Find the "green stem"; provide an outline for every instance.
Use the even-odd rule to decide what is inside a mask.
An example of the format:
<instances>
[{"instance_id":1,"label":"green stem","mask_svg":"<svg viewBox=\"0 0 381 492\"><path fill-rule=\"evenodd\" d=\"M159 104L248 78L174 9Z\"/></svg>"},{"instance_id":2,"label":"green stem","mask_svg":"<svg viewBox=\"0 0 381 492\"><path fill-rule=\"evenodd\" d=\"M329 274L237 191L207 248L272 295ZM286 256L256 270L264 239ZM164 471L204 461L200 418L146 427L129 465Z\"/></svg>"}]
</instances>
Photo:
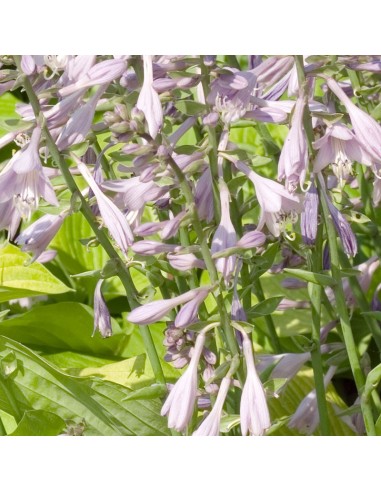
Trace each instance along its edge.
<instances>
[{"instance_id":1,"label":"green stem","mask_svg":"<svg viewBox=\"0 0 381 492\"><path fill-rule=\"evenodd\" d=\"M168 162L174 173L178 181L192 215L192 224L199 240L201 253L206 265L209 274L210 280L212 284L218 282L218 274L209 248L208 243L201 224L194 201L193 193L185 176L172 157L168 157ZM220 289L218 289L218 293L214 295L221 318L221 325L225 333L226 341L232 356L239 352L234 332L230 324L229 318L226 310L223 296Z\"/></svg>"},{"instance_id":2,"label":"green stem","mask_svg":"<svg viewBox=\"0 0 381 492\"><path fill-rule=\"evenodd\" d=\"M358 393L361 399L365 382L365 378L360 365L359 356L356 347L351 327L344 293L342 283L338 250L336 239L336 234L332 220L330 216L325 194L321 188L325 184L318 181L318 188L323 217L327 233L330 254L332 278L337 282L333 290L336 302L336 308L340 319L340 323L349 361ZM366 429L368 435L375 435L375 427L370 403L362 401L361 406L363 416Z\"/></svg>"},{"instance_id":3,"label":"green stem","mask_svg":"<svg viewBox=\"0 0 381 492\"><path fill-rule=\"evenodd\" d=\"M117 260L120 266L118 275L124 285L130 306L133 308L140 306L136 298L136 290L130 275L128 268L121 259L119 255L112 245L105 232L104 229L100 229L91 209L86 200L81 193L72 175L66 162L60 153L47 127L46 122L41 111L40 104L29 79L26 75L22 75L21 80L33 109L36 119L41 118L43 121L42 128L42 132L51 155L54 161L58 166L63 176L70 191L77 194L81 201L81 211L87 221L94 232L98 240L110 258ZM141 335L154 373L158 382L165 384L165 380L164 375L158 355L150 332L148 326L140 326ZM14 60L21 74L22 73L20 56L15 56Z\"/></svg>"},{"instance_id":4,"label":"green stem","mask_svg":"<svg viewBox=\"0 0 381 492\"><path fill-rule=\"evenodd\" d=\"M324 376L321 353L320 341L321 315L322 295L323 291L322 286L309 283L308 290L311 302L312 332L313 349L311 351L311 359L313 370L320 424L321 435L330 435L330 429L324 382ZM312 123L308 106L308 95L306 91L306 80L304 70L303 56L295 56L295 62L297 70L300 93L304 98L306 103L303 116L303 124L307 138L309 153L312 159L314 156L314 150L312 144L314 138ZM321 270L322 262L323 234L322 224L319 226L316 243L310 264L310 270L317 273Z\"/></svg>"},{"instance_id":5,"label":"green stem","mask_svg":"<svg viewBox=\"0 0 381 492\"><path fill-rule=\"evenodd\" d=\"M272 315L265 315L264 318L269 334L270 339L273 345L275 353L282 353L283 351L280 341L276 331L275 325L271 316ZM260 279L258 278L254 280L253 285L254 291L259 301L260 302L264 301L265 297L261 283Z\"/></svg>"},{"instance_id":6,"label":"green stem","mask_svg":"<svg viewBox=\"0 0 381 492\"><path fill-rule=\"evenodd\" d=\"M0 436L5 436L7 435L6 430L5 428L2 420L0 416Z\"/></svg>"},{"instance_id":7,"label":"green stem","mask_svg":"<svg viewBox=\"0 0 381 492\"><path fill-rule=\"evenodd\" d=\"M308 288L311 303L312 329L312 343L313 347L311 351L311 360L313 369L316 392L321 434L324 435L330 435L330 428L326 397L326 393L324 383L324 376L321 352L320 336L321 322L322 292L323 290L321 285L309 283ZM311 271L318 273L321 269L322 260L323 230L322 224L319 225L314 252L311 256Z\"/></svg>"}]
</instances>

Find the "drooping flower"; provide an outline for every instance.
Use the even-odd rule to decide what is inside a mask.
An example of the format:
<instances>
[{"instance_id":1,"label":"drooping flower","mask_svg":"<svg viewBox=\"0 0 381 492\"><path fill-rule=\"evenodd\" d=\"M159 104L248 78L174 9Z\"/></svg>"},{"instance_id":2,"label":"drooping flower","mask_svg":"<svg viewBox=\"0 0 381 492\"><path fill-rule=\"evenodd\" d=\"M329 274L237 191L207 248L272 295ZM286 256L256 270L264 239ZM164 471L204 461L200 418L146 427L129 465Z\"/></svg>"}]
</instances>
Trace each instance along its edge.
<instances>
[{"instance_id":1,"label":"drooping flower","mask_svg":"<svg viewBox=\"0 0 381 492\"><path fill-rule=\"evenodd\" d=\"M97 201L101 216L111 235L122 251L127 255L128 247L132 245L134 238L130 227L124 215L109 198L105 196L89 171L86 165L79 160L77 160L78 168L84 178L87 182L95 196Z\"/></svg>"},{"instance_id":2,"label":"drooping flower","mask_svg":"<svg viewBox=\"0 0 381 492\"><path fill-rule=\"evenodd\" d=\"M319 423L319 414L317 404L316 390L314 389L303 399L289 422L289 427L297 429L299 432L310 435L315 431ZM331 365L324 377L324 388L326 389L328 385L335 373L337 367Z\"/></svg>"},{"instance_id":3,"label":"drooping flower","mask_svg":"<svg viewBox=\"0 0 381 492\"><path fill-rule=\"evenodd\" d=\"M170 311L177 306L188 302L198 296L200 290L204 291L204 288L200 288L191 290L185 293L170 299L154 301L146 304L135 309L128 315L127 319L129 322L143 325L153 323L161 319Z\"/></svg>"},{"instance_id":4,"label":"drooping flower","mask_svg":"<svg viewBox=\"0 0 381 492\"><path fill-rule=\"evenodd\" d=\"M245 249L249 249L256 248L261 246L265 243L266 239L266 236L261 231L255 230L254 231L250 231L246 233L242 236L240 240L237 241L236 246L237 247Z\"/></svg>"},{"instance_id":5,"label":"drooping flower","mask_svg":"<svg viewBox=\"0 0 381 492\"><path fill-rule=\"evenodd\" d=\"M199 268L204 269L206 268L205 263L203 260L198 259L195 255L191 253L187 254L173 254L171 253L166 256L169 262L172 267L180 271L188 271L192 268Z\"/></svg>"},{"instance_id":6,"label":"drooping flower","mask_svg":"<svg viewBox=\"0 0 381 492\"><path fill-rule=\"evenodd\" d=\"M162 408L161 412L161 416L168 415L168 428L174 428L180 432L184 430L188 424L192 416L197 398L198 374L197 370L200 357L202 353L205 340L205 334L202 331L197 337L193 353L188 367L173 387Z\"/></svg>"},{"instance_id":7,"label":"drooping flower","mask_svg":"<svg viewBox=\"0 0 381 492\"><path fill-rule=\"evenodd\" d=\"M301 231L303 242L308 245L313 245L315 242L317 234L318 222L318 213L319 199L317 190L314 184L312 182L309 188L306 193L304 203L304 208L301 214Z\"/></svg>"},{"instance_id":8,"label":"drooping flower","mask_svg":"<svg viewBox=\"0 0 381 492\"><path fill-rule=\"evenodd\" d=\"M361 143L367 154L369 154L376 163L381 163L381 126L368 114L356 106L345 93L340 86L334 79L327 77L326 80L328 86L341 101L347 109L356 137L357 141Z\"/></svg>"},{"instance_id":9,"label":"drooping flower","mask_svg":"<svg viewBox=\"0 0 381 492\"><path fill-rule=\"evenodd\" d=\"M58 93L61 97L65 97L73 93L82 89L92 87L96 85L102 85L109 84L113 80L121 76L126 69L126 61L121 59L108 59L100 62L90 68L84 73L80 71L81 75L75 82L65 86L58 91Z\"/></svg>"},{"instance_id":10,"label":"drooping flower","mask_svg":"<svg viewBox=\"0 0 381 492\"><path fill-rule=\"evenodd\" d=\"M141 255L148 256L154 255L165 252L166 253L173 253L179 251L181 251L182 247L174 244L168 244L157 242L159 241L141 240L143 241L138 241L133 244L131 248L134 252Z\"/></svg>"},{"instance_id":11,"label":"drooping flower","mask_svg":"<svg viewBox=\"0 0 381 492\"><path fill-rule=\"evenodd\" d=\"M153 79L152 56L148 55L143 55L144 79L143 86L140 92L136 106L143 112L148 125L148 131L152 138L155 138L162 126L163 122L163 111L159 97L153 86Z\"/></svg>"},{"instance_id":12,"label":"drooping flower","mask_svg":"<svg viewBox=\"0 0 381 492\"><path fill-rule=\"evenodd\" d=\"M278 179L281 180L285 179L286 187L292 194L299 183L302 188L304 183L308 164L308 153L307 140L303 124L303 116L305 104L303 98L299 97L296 102L294 112L291 123L291 127L285 141L279 158L278 173Z\"/></svg>"},{"instance_id":13,"label":"drooping flower","mask_svg":"<svg viewBox=\"0 0 381 492\"><path fill-rule=\"evenodd\" d=\"M226 399L231 382L231 378L227 377L224 377L221 382L217 397L214 405L212 410L209 414L204 420L199 427L193 434L193 436L218 436L220 432L221 417L224 403Z\"/></svg>"},{"instance_id":14,"label":"drooping flower","mask_svg":"<svg viewBox=\"0 0 381 492\"><path fill-rule=\"evenodd\" d=\"M212 82L210 91L207 97L207 102L216 107L217 111L221 113L221 117L224 122L228 124L242 118L247 111L251 109L250 102L250 98L256 84L256 77L252 72L246 71L239 71L229 67L230 74L222 74Z\"/></svg>"},{"instance_id":15,"label":"drooping flower","mask_svg":"<svg viewBox=\"0 0 381 492\"><path fill-rule=\"evenodd\" d=\"M332 164L333 171L339 180L340 186L346 181L351 173L352 163L356 162L370 166L372 165L372 159L363 148L358 140L351 130L341 123L335 123L327 128L325 135L313 143L314 149L319 149L314 164L314 172L319 172L329 164Z\"/></svg>"},{"instance_id":16,"label":"drooping flower","mask_svg":"<svg viewBox=\"0 0 381 492\"><path fill-rule=\"evenodd\" d=\"M302 211L302 197L297 194L292 194L287 191L284 186L269 179L261 176L250 169L247 165L240 161L233 162L237 168L249 177L254 185L257 197L261 210L257 230L259 230L266 224L270 232L276 237L283 233L287 233L287 227L297 221L298 213Z\"/></svg>"},{"instance_id":17,"label":"drooping flower","mask_svg":"<svg viewBox=\"0 0 381 492\"><path fill-rule=\"evenodd\" d=\"M195 297L183 305L176 317L175 322L175 327L180 328L184 328L189 325L197 319L197 315L199 307L205 299L209 293L210 289L208 288L200 288L197 293Z\"/></svg>"},{"instance_id":18,"label":"drooping flower","mask_svg":"<svg viewBox=\"0 0 381 492\"><path fill-rule=\"evenodd\" d=\"M58 215L46 214L37 220L22 232L16 239L16 243L22 246L22 251L31 252L33 253L32 262L39 258L39 257L47 247L57 233L61 226L65 217L67 216L67 212L63 212Z\"/></svg>"},{"instance_id":19,"label":"drooping flower","mask_svg":"<svg viewBox=\"0 0 381 492\"><path fill-rule=\"evenodd\" d=\"M228 188L224 181L221 180L219 184L221 204L221 218L220 223L213 237L211 248L212 255L225 249L235 246L238 238L230 217L230 196ZM236 255L232 255L224 258L218 258L216 261L216 267L219 272L221 272L226 283L229 283L230 279L235 267L236 259Z\"/></svg>"},{"instance_id":20,"label":"drooping flower","mask_svg":"<svg viewBox=\"0 0 381 492\"><path fill-rule=\"evenodd\" d=\"M102 284L105 279L101 279L97 282L94 294L94 328L92 336L94 336L98 329L100 333L103 338L111 337L112 333L111 320L110 314L101 291Z\"/></svg>"},{"instance_id":21,"label":"drooping flower","mask_svg":"<svg viewBox=\"0 0 381 492\"><path fill-rule=\"evenodd\" d=\"M41 196L49 203L58 207L58 202L54 191L49 181L44 172L44 169L41 163L39 153L39 145L41 133L41 128L37 126L33 131L30 141L27 145L17 152L8 163L0 174L0 203L8 202L12 197L21 216L30 219L32 212L38 208L39 200Z\"/></svg>"},{"instance_id":22,"label":"drooping flower","mask_svg":"<svg viewBox=\"0 0 381 492\"><path fill-rule=\"evenodd\" d=\"M265 430L269 428L271 424L270 417L265 394L262 384L258 376L255 366L251 341L246 334L242 332L243 338L242 347L247 369L247 377L242 392L240 408L240 418L242 435L246 436L248 432L252 435L258 436L264 434Z\"/></svg>"}]
</instances>

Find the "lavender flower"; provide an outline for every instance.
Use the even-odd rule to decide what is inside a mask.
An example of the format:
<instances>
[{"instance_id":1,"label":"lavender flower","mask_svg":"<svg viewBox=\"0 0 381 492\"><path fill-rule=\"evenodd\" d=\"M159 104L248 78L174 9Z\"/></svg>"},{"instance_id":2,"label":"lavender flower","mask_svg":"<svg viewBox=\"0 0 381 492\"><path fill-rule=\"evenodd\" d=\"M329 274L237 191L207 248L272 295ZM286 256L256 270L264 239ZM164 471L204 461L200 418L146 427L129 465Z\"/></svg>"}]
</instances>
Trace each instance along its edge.
<instances>
[{"instance_id":1,"label":"lavender flower","mask_svg":"<svg viewBox=\"0 0 381 492\"><path fill-rule=\"evenodd\" d=\"M126 62L121 59L112 59L103 61L91 67L86 73L82 73L75 82L64 87L57 92L61 97L65 97L73 93L82 89L92 87L96 85L108 85L113 80L121 76L126 69Z\"/></svg>"},{"instance_id":2,"label":"lavender flower","mask_svg":"<svg viewBox=\"0 0 381 492\"><path fill-rule=\"evenodd\" d=\"M236 161L235 164L238 169L248 176L254 185L258 201L261 208L261 212L257 229L258 231L266 224L271 233L277 238L281 233L285 233L288 226L296 222L298 216L297 213L302 211L302 200L300 196L296 194L294 195L290 193L280 184L259 175L252 170L241 161Z\"/></svg>"},{"instance_id":3,"label":"lavender flower","mask_svg":"<svg viewBox=\"0 0 381 492\"><path fill-rule=\"evenodd\" d=\"M197 183L195 193L195 202L198 212L200 218L205 219L208 223L212 221L214 214L213 196L212 181L212 177L211 172L209 166L203 173Z\"/></svg>"},{"instance_id":4,"label":"lavender flower","mask_svg":"<svg viewBox=\"0 0 381 492\"><path fill-rule=\"evenodd\" d=\"M152 56L147 55L143 55L144 75L144 81L136 106L144 113L148 126L148 131L152 138L155 138L162 126L163 122L163 112L159 96L153 87L153 79Z\"/></svg>"},{"instance_id":5,"label":"lavender flower","mask_svg":"<svg viewBox=\"0 0 381 492\"><path fill-rule=\"evenodd\" d=\"M96 331L98 330L103 338L111 337L112 331L110 314L101 291L101 287L104 280L105 279L101 279L97 282L94 294L94 328L92 336L94 336Z\"/></svg>"},{"instance_id":6,"label":"lavender flower","mask_svg":"<svg viewBox=\"0 0 381 492\"><path fill-rule=\"evenodd\" d=\"M61 226L65 217L67 216L67 212L63 212L59 215L45 214L44 216L37 220L22 232L16 239L16 243L22 246L22 251L31 252L33 253L32 263L39 258L43 252L57 233Z\"/></svg>"},{"instance_id":7,"label":"lavender flower","mask_svg":"<svg viewBox=\"0 0 381 492\"><path fill-rule=\"evenodd\" d=\"M192 268L199 268L204 269L206 268L205 263L203 260L198 259L195 255L191 253L187 254L173 254L171 253L166 256L171 266L177 270L182 271L188 271Z\"/></svg>"},{"instance_id":8,"label":"lavender flower","mask_svg":"<svg viewBox=\"0 0 381 492\"><path fill-rule=\"evenodd\" d=\"M308 245L313 245L315 242L317 234L318 222L318 213L319 199L317 190L314 184L312 182L305 196L304 205L304 209L301 215L301 230L303 242Z\"/></svg>"},{"instance_id":9,"label":"lavender flower","mask_svg":"<svg viewBox=\"0 0 381 492\"><path fill-rule=\"evenodd\" d=\"M210 289L208 288L200 288L197 293L195 297L183 305L176 317L175 322L175 327L180 328L184 328L191 324L197 317L198 310L200 305L205 299L209 293Z\"/></svg>"},{"instance_id":10,"label":"lavender flower","mask_svg":"<svg viewBox=\"0 0 381 492\"><path fill-rule=\"evenodd\" d=\"M128 315L127 319L129 322L143 325L153 323L161 319L170 311L177 306L190 301L199 295L200 289L194 289L171 299L154 301L146 304L135 309ZM205 288L201 288L202 292Z\"/></svg>"},{"instance_id":11,"label":"lavender flower","mask_svg":"<svg viewBox=\"0 0 381 492\"><path fill-rule=\"evenodd\" d=\"M298 186L298 182L302 188L305 179L308 162L307 140L303 126L303 116L305 104L303 99L299 97L296 102L291 124L291 128L286 139L279 158L278 177L279 180L286 179L286 187L292 194Z\"/></svg>"},{"instance_id":12,"label":"lavender flower","mask_svg":"<svg viewBox=\"0 0 381 492\"><path fill-rule=\"evenodd\" d=\"M212 255L225 249L235 246L237 240L237 236L233 225L230 218L229 201L230 198L229 191L226 184L221 180L219 184L221 204L221 221L213 237L211 248ZM216 261L216 267L219 272L221 272L226 283L229 283L230 279L235 267L236 257L234 254L226 258L218 258Z\"/></svg>"},{"instance_id":13,"label":"lavender flower","mask_svg":"<svg viewBox=\"0 0 381 492\"><path fill-rule=\"evenodd\" d=\"M250 231L243 235L240 240L236 243L236 247L242 248L245 249L249 249L256 248L261 246L265 243L266 239L266 235L261 232L256 230L254 231Z\"/></svg>"},{"instance_id":14,"label":"lavender flower","mask_svg":"<svg viewBox=\"0 0 381 492\"><path fill-rule=\"evenodd\" d=\"M263 435L266 429L270 427L271 423L264 390L261 382L256 371L251 342L248 336L243 331L243 353L245 358L247 370L247 377L242 392L240 409L241 425L242 435L246 436L249 431L251 435L259 436Z\"/></svg>"},{"instance_id":15,"label":"lavender flower","mask_svg":"<svg viewBox=\"0 0 381 492\"><path fill-rule=\"evenodd\" d=\"M215 105L216 109L221 113L221 117L224 122L228 124L235 121L243 116L250 108L250 98L256 84L256 76L251 72L239 71L230 67L228 70L232 72L231 74L222 74L212 82L210 92L207 97L207 102L212 105Z\"/></svg>"},{"instance_id":16,"label":"lavender flower","mask_svg":"<svg viewBox=\"0 0 381 492\"><path fill-rule=\"evenodd\" d=\"M180 432L184 430L192 417L197 397L198 375L197 370L199 361L205 341L205 334L201 331L197 338L191 360L187 369L178 380L172 389L163 406L161 411L161 415L168 415L168 428L174 428Z\"/></svg>"},{"instance_id":17,"label":"lavender flower","mask_svg":"<svg viewBox=\"0 0 381 492\"><path fill-rule=\"evenodd\" d=\"M95 181L85 164L78 160L77 161L78 169L91 188L96 198L102 218L108 228L111 235L122 251L126 254L129 246L132 245L134 238L128 222L122 213L109 198L104 195Z\"/></svg>"},{"instance_id":18,"label":"lavender flower","mask_svg":"<svg viewBox=\"0 0 381 492\"><path fill-rule=\"evenodd\" d=\"M334 79L327 77L327 85L341 101L347 109L357 140L376 163L381 161L381 127L372 117L359 108L353 103Z\"/></svg>"},{"instance_id":19,"label":"lavender flower","mask_svg":"<svg viewBox=\"0 0 381 492\"><path fill-rule=\"evenodd\" d=\"M219 391L218 392L217 398L212 410L199 427L193 434L193 436L218 436L220 432L220 424L223 406L228 393L229 388L231 383L231 378L227 377L222 379Z\"/></svg>"},{"instance_id":20,"label":"lavender flower","mask_svg":"<svg viewBox=\"0 0 381 492\"><path fill-rule=\"evenodd\" d=\"M155 241L145 240L141 240L143 241L138 241L134 243L131 248L134 252L141 255L148 256L154 255L165 252L168 253L173 253L182 250L181 246L178 246L174 244L166 244Z\"/></svg>"},{"instance_id":21,"label":"lavender flower","mask_svg":"<svg viewBox=\"0 0 381 492\"><path fill-rule=\"evenodd\" d=\"M30 142L13 156L0 174L0 203L6 202L14 198L16 206L21 216L30 219L32 212L38 208L40 196L53 205L57 206L59 205L53 189L49 181L45 175L44 170L41 164L39 153L39 145L41 133L41 128L37 127L33 130Z\"/></svg>"},{"instance_id":22,"label":"lavender flower","mask_svg":"<svg viewBox=\"0 0 381 492\"><path fill-rule=\"evenodd\" d=\"M325 135L313 143L313 148L319 150L314 163L314 172L319 172L330 163L333 164L333 171L339 180L341 187L343 182L347 180L352 171L352 163L355 161L371 167L372 162L371 158L363 148L353 132L344 125L339 122L328 127Z\"/></svg>"},{"instance_id":23,"label":"lavender flower","mask_svg":"<svg viewBox=\"0 0 381 492\"><path fill-rule=\"evenodd\" d=\"M312 390L301 402L289 423L289 427L297 429L299 432L310 435L315 431L319 423L319 416L317 404L316 390ZM336 371L337 367L331 366L324 377L324 387L326 389Z\"/></svg>"}]
</instances>

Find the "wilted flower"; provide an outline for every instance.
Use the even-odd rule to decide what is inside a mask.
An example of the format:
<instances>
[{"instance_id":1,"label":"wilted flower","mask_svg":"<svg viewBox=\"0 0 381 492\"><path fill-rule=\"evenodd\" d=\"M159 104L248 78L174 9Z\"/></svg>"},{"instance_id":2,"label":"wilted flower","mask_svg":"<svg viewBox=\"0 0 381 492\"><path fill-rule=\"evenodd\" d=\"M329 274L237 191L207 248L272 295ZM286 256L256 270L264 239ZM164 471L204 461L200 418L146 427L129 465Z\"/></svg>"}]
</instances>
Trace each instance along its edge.
<instances>
[{"instance_id":1,"label":"wilted flower","mask_svg":"<svg viewBox=\"0 0 381 492\"><path fill-rule=\"evenodd\" d=\"M172 389L163 406L161 411L161 415L168 415L168 428L174 428L179 432L184 430L192 417L197 397L198 375L197 370L199 361L205 341L205 334L201 331L197 338L191 360L187 369L178 380Z\"/></svg>"},{"instance_id":2,"label":"wilted flower","mask_svg":"<svg viewBox=\"0 0 381 492\"><path fill-rule=\"evenodd\" d=\"M231 383L231 378L227 377L222 379L216 400L212 410L199 427L193 434L193 436L218 436L220 432L220 424L223 406L228 393L229 388Z\"/></svg>"},{"instance_id":3,"label":"wilted flower","mask_svg":"<svg viewBox=\"0 0 381 492\"><path fill-rule=\"evenodd\" d=\"M104 280L105 279L101 279L97 282L94 294L94 330L92 335L93 337L98 329L100 333L103 338L111 337L112 331L110 314L101 291L101 287Z\"/></svg>"},{"instance_id":4,"label":"wilted flower","mask_svg":"<svg viewBox=\"0 0 381 492\"><path fill-rule=\"evenodd\" d=\"M78 169L91 188L96 198L101 216L111 235L122 251L126 254L129 246L132 245L134 238L127 220L123 214L109 198L105 196L92 176L85 164L78 160L77 161Z\"/></svg>"},{"instance_id":5,"label":"wilted flower","mask_svg":"<svg viewBox=\"0 0 381 492\"><path fill-rule=\"evenodd\" d=\"M316 390L314 389L303 399L289 422L289 427L297 429L299 432L310 435L315 431L319 423L319 414L317 404ZM324 377L324 387L326 389L336 371L337 367L331 366Z\"/></svg>"},{"instance_id":6,"label":"wilted flower","mask_svg":"<svg viewBox=\"0 0 381 492\"><path fill-rule=\"evenodd\" d=\"M149 133L153 139L155 138L163 123L163 111L159 97L153 86L153 79L152 56L148 55L143 55L144 77L143 88L142 86L136 106L144 113L148 126Z\"/></svg>"},{"instance_id":7,"label":"wilted flower","mask_svg":"<svg viewBox=\"0 0 381 492\"><path fill-rule=\"evenodd\" d=\"M57 233L61 226L65 217L67 216L67 212L63 212L58 215L46 214L37 220L22 232L16 239L16 243L22 246L22 251L31 252L33 253L32 262L38 259Z\"/></svg>"},{"instance_id":8,"label":"wilted flower","mask_svg":"<svg viewBox=\"0 0 381 492\"><path fill-rule=\"evenodd\" d=\"M251 341L246 334L242 331L243 337L242 347L247 369L247 377L242 392L240 408L241 432L245 436L249 431L251 435L259 436L264 434L265 430L269 428L271 424L270 417L265 394L262 384L259 378L255 367Z\"/></svg>"},{"instance_id":9,"label":"wilted flower","mask_svg":"<svg viewBox=\"0 0 381 492\"><path fill-rule=\"evenodd\" d=\"M303 99L299 97L296 102L291 124L291 128L286 139L280 155L278 167L278 180L286 179L286 187L292 194L297 187L298 183L303 187L308 163L308 157L307 140L303 124L303 116L305 104Z\"/></svg>"}]
</instances>

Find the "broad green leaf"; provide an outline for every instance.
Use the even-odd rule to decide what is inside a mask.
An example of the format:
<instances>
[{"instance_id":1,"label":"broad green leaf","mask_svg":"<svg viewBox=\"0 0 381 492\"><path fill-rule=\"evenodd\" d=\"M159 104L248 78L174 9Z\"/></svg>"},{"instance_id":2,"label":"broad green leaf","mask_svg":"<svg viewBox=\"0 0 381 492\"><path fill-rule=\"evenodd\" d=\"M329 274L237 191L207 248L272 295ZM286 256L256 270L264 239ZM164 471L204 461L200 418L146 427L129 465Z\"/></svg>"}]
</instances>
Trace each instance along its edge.
<instances>
[{"instance_id":1,"label":"broad green leaf","mask_svg":"<svg viewBox=\"0 0 381 492\"><path fill-rule=\"evenodd\" d=\"M109 381L114 382L135 390L144 388L155 383L155 376L145 354L140 354L139 356L106 365L101 367L91 368L85 368L79 371L78 376L96 376ZM174 381L180 376L180 372L169 364L162 361L162 365L166 379Z\"/></svg>"},{"instance_id":2,"label":"broad green leaf","mask_svg":"<svg viewBox=\"0 0 381 492\"><path fill-rule=\"evenodd\" d=\"M288 428L284 423L287 423L288 417L294 414L297 408L305 396L315 387L312 369L305 369L302 370L288 383L278 398L270 398L269 403L270 413L272 422L279 421L280 426L271 433L273 435L301 435L297 430ZM338 395L332 384L329 384L327 392L328 413L332 434L337 436L344 435L353 435L354 433L343 420L336 416L336 407L344 411L347 407ZM319 435L318 428L313 435Z\"/></svg>"},{"instance_id":3,"label":"broad green leaf","mask_svg":"<svg viewBox=\"0 0 381 492\"><path fill-rule=\"evenodd\" d=\"M30 411L26 411L17 427L10 435L13 436L57 436L63 431L66 426L65 421L57 415L51 412L43 410L34 410Z\"/></svg>"},{"instance_id":4,"label":"broad green leaf","mask_svg":"<svg viewBox=\"0 0 381 492\"><path fill-rule=\"evenodd\" d=\"M113 337L103 339L97 334L92 338L93 326L93 310L85 305L72 302L64 302L55 304L39 305L22 314L0 322L0 334L11 338L24 344L35 346L50 351L73 351L101 356L118 356L119 344L128 339L122 332L117 322L112 319Z\"/></svg>"},{"instance_id":5,"label":"broad green leaf","mask_svg":"<svg viewBox=\"0 0 381 492\"><path fill-rule=\"evenodd\" d=\"M29 297L46 294L62 294L70 291L71 289L58 279L42 265L36 262L29 264L31 258L28 254L21 252L16 246L10 245L0 248L0 302L2 302L23 297Z\"/></svg>"},{"instance_id":6,"label":"broad green leaf","mask_svg":"<svg viewBox=\"0 0 381 492\"><path fill-rule=\"evenodd\" d=\"M331 277L327 275L321 274L299 269L295 269L285 268L284 271L290 275L315 284L325 286L332 286L336 285L336 281Z\"/></svg>"},{"instance_id":7,"label":"broad green leaf","mask_svg":"<svg viewBox=\"0 0 381 492\"><path fill-rule=\"evenodd\" d=\"M128 396L130 390L120 385L95 378L87 378L70 376L64 373L28 348L6 337L0 336L0 357L12 351L16 354L18 363L17 373L7 381L8 387L16 401L20 412L31 410L43 410L51 412L66 420L72 420L77 423L85 419L85 435L169 435L165 419L160 416L161 404L159 400L149 400L121 401ZM14 416L14 411L4 391L0 388L0 409Z\"/></svg>"},{"instance_id":8,"label":"broad green leaf","mask_svg":"<svg viewBox=\"0 0 381 492\"><path fill-rule=\"evenodd\" d=\"M283 300L284 296L275 296L277 297L272 297L265 300L259 303L247 312L248 319L252 319L268 315L275 311L281 301Z\"/></svg>"}]
</instances>

